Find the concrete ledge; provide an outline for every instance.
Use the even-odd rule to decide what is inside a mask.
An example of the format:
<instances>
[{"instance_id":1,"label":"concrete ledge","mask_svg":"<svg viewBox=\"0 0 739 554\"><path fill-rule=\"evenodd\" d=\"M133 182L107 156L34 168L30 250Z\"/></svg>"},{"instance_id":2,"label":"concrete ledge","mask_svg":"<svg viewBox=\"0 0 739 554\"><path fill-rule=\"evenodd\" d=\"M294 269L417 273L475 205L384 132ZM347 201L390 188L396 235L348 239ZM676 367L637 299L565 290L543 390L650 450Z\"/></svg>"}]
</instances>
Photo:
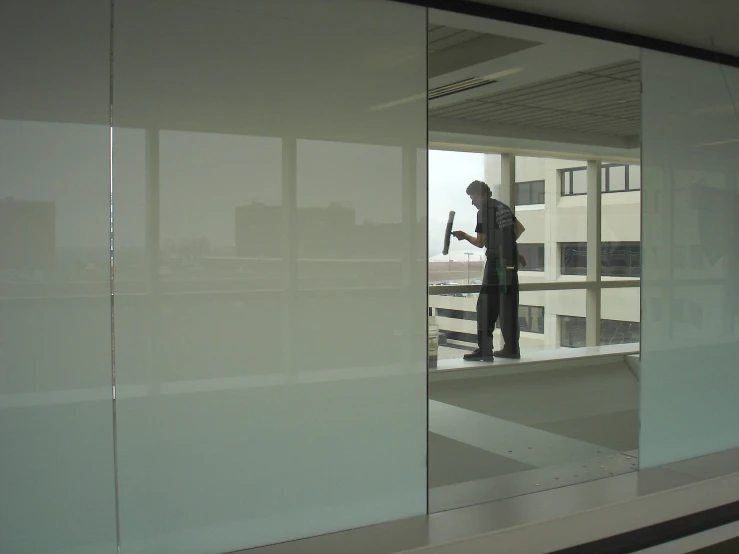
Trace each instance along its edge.
<instances>
[{"instance_id":1,"label":"concrete ledge","mask_svg":"<svg viewBox=\"0 0 739 554\"><path fill-rule=\"evenodd\" d=\"M479 378L553 370L557 370L590 365L602 365L614 363L626 363L628 357L639 353L639 344L620 344L594 347L574 348L563 348L551 350L544 350L525 353L520 360L497 359L493 362L467 362L462 359L439 360L437 368L429 370L429 381L440 381L456 379Z\"/></svg>"}]
</instances>

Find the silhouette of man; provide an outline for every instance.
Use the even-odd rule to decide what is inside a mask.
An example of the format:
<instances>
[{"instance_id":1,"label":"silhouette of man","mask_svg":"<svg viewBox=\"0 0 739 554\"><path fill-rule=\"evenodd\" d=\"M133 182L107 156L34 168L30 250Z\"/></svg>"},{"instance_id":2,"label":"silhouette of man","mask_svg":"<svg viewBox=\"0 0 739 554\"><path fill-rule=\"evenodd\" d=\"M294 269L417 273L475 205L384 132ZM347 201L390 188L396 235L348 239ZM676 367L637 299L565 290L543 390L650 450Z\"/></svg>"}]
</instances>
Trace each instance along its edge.
<instances>
[{"instance_id":1,"label":"silhouette of man","mask_svg":"<svg viewBox=\"0 0 739 554\"><path fill-rule=\"evenodd\" d=\"M483 279L477 303L477 329L478 349L464 356L467 361L493 361L495 356L503 358L520 358L519 340L520 332L518 321L519 290L517 273L520 261L522 265L526 265L525 259L519 255L516 241L525 229L507 205L492 198L492 193L487 184L481 181L474 181L465 189L474 206L478 209L477 222L474 236L462 231L455 231L451 233L459 240L466 240L477 248L486 248L486 260ZM498 317L505 345L501 351L493 352L493 333Z\"/></svg>"}]
</instances>

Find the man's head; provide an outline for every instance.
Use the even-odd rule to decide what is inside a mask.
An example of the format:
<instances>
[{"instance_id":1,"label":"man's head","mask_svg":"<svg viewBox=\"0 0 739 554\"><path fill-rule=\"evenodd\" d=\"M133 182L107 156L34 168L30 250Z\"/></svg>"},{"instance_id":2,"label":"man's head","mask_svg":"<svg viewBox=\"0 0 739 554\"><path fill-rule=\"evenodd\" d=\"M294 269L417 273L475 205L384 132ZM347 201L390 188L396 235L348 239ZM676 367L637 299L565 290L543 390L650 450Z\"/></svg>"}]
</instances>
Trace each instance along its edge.
<instances>
[{"instance_id":1,"label":"man's head","mask_svg":"<svg viewBox=\"0 0 739 554\"><path fill-rule=\"evenodd\" d=\"M470 196L473 205L478 209L482 209L487 200L492 197L492 192L486 183L476 180L469 184L465 192Z\"/></svg>"}]
</instances>

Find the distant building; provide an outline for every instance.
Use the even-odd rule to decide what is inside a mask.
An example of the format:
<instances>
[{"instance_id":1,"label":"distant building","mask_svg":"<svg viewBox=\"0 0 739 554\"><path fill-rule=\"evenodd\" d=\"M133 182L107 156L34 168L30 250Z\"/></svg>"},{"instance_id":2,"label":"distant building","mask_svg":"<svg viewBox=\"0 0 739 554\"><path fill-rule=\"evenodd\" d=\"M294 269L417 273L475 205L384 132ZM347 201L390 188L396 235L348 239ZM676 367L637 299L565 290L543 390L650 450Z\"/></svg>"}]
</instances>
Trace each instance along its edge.
<instances>
[{"instance_id":1,"label":"distant building","mask_svg":"<svg viewBox=\"0 0 739 554\"><path fill-rule=\"evenodd\" d=\"M253 204L237 207L235 211L235 235L236 253L237 257L258 258L275 258L282 257L284 249L283 218L283 207L279 205L275 206L266 205L261 203L253 203Z\"/></svg>"},{"instance_id":2,"label":"distant building","mask_svg":"<svg viewBox=\"0 0 739 554\"><path fill-rule=\"evenodd\" d=\"M388 257L392 251L395 237L401 228L401 224L379 224L367 223L356 225L356 209L333 203L327 206L298 208L295 224L298 257L306 259L348 259L360 257ZM250 258L281 258L285 256L287 224L283 207L255 203L236 208L235 236L236 256Z\"/></svg>"},{"instance_id":3,"label":"distant building","mask_svg":"<svg viewBox=\"0 0 739 554\"><path fill-rule=\"evenodd\" d=\"M52 268L55 263L55 204L51 202L4 199L0 201L0 270L14 269L23 270L36 270Z\"/></svg>"}]
</instances>

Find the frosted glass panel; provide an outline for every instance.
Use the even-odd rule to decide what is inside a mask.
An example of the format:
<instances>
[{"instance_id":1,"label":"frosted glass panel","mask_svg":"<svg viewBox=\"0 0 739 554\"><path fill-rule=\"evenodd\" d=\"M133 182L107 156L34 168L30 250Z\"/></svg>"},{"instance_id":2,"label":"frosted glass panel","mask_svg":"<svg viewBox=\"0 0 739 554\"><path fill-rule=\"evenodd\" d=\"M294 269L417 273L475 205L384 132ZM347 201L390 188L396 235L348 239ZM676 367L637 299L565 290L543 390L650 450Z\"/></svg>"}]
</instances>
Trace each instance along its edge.
<instances>
[{"instance_id":1,"label":"frosted glass panel","mask_svg":"<svg viewBox=\"0 0 739 554\"><path fill-rule=\"evenodd\" d=\"M736 400L739 389L739 223L739 119L732 99L739 96L739 70L653 52L643 51L643 240L641 441L640 458L643 468L738 447L739 407Z\"/></svg>"},{"instance_id":2,"label":"frosted glass panel","mask_svg":"<svg viewBox=\"0 0 739 554\"><path fill-rule=\"evenodd\" d=\"M426 237L426 101L426 13L420 8L382 1L317 0L160 2L134 0L116 4L114 103L115 316L122 553L220 553L421 514L426 508Z\"/></svg>"},{"instance_id":3,"label":"frosted glass panel","mask_svg":"<svg viewBox=\"0 0 739 554\"><path fill-rule=\"evenodd\" d=\"M116 550L112 423L110 273L109 78L109 11L106 3L91 1L55 2L3 2L0 8L0 145L0 551L4 554L114 554Z\"/></svg>"}]
</instances>

